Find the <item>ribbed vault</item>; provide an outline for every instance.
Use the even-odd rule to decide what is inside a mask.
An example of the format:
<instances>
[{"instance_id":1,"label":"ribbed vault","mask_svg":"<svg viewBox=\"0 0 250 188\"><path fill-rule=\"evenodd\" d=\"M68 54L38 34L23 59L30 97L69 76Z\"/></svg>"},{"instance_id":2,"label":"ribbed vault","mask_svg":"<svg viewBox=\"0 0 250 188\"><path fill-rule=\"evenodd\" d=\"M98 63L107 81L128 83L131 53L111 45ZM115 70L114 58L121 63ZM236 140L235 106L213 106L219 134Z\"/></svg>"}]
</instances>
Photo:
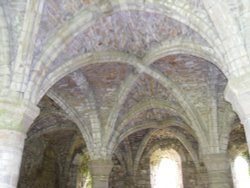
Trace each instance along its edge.
<instances>
[{"instance_id":1,"label":"ribbed vault","mask_svg":"<svg viewBox=\"0 0 250 188\"><path fill-rule=\"evenodd\" d=\"M24 158L24 176L35 171L35 179L41 175L40 182L46 183L46 175L51 176L53 180L50 186L59 187L67 183L75 187L83 187L82 183L91 182L87 161L113 161L114 165L110 179L111 187L142 186L149 185L149 180L142 177L149 177L149 159L152 152L161 149L173 149L180 154L184 172L184 184L194 188L201 178L196 174L208 175L204 156L238 152L235 148L240 146L246 150L245 140L239 139L244 132L231 106L224 98L225 87L228 87L227 95L228 99L242 99L233 101L235 110L247 116L248 102L242 107L240 102L248 101L249 51L250 53L248 13L249 8L247 3L234 0L223 0L218 3L214 0L59 0L39 0L35 1L19 0L13 1L1 0L0 5L0 98L1 106L7 114L2 115L4 120L2 124L9 130L28 130ZM40 107L41 112L31 126L19 127L23 122L27 123L22 113L30 113L29 106ZM12 112L8 108L15 108L18 118L11 121ZM50 164L49 172L42 168L42 163ZM208 180L204 179L200 186L206 187ZM27 182L24 178L20 185L25 187ZM32 122L33 113L26 118ZM249 117L244 117L244 121L249 122ZM145 182L135 182L140 178ZM241 78L245 80L240 86ZM41 146L41 152L36 149ZM35 169L28 169L33 165ZM73 184L70 177L74 177Z\"/></svg>"}]
</instances>

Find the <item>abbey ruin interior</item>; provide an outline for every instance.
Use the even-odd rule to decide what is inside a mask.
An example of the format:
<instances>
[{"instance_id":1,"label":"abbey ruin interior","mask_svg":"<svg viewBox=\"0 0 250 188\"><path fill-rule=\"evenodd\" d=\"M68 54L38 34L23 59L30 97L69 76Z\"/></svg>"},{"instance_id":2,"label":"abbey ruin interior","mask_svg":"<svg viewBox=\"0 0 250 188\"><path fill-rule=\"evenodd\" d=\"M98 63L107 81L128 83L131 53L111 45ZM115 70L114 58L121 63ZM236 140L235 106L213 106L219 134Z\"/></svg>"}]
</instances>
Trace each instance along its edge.
<instances>
[{"instance_id":1,"label":"abbey ruin interior","mask_svg":"<svg viewBox=\"0 0 250 188\"><path fill-rule=\"evenodd\" d=\"M250 0L0 0L0 188L246 188L250 187L249 167L250 125Z\"/></svg>"}]
</instances>

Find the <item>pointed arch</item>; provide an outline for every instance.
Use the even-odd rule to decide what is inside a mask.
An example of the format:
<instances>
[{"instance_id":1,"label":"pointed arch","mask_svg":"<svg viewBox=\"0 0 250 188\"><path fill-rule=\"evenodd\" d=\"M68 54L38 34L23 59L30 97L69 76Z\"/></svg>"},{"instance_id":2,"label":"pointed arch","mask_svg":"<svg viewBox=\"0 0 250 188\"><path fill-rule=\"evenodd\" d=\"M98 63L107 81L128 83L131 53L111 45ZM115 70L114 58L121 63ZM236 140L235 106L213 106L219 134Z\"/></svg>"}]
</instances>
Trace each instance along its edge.
<instances>
[{"instance_id":1,"label":"pointed arch","mask_svg":"<svg viewBox=\"0 0 250 188\"><path fill-rule=\"evenodd\" d=\"M250 71L249 64L249 56L247 50L245 46L245 42L243 38L239 27L230 9L229 3L226 1L222 1L221 0L219 4L216 0L208 0L210 1L203 0L203 2L216 31L218 33L218 37L222 42L221 44L225 50L224 54L224 60L228 67L228 74L225 74L229 77L235 77L240 76L246 74Z\"/></svg>"},{"instance_id":2,"label":"pointed arch","mask_svg":"<svg viewBox=\"0 0 250 188\"><path fill-rule=\"evenodd\" d=\"M51 37L47 43L43 48L41 56L38 62L33 66L34 68L32 73L30 73L30 81L27 87L27 91L31 91L31 88L35 85L35 81L40 83L44 77L46 77L47 72L50 66L53 62L64 49L67 44L71 42L74 37L75 36L84 31L95 23L96 20L100 18L118 11L125 10L134 10L150 12L155 12L163 14L182 23L191 27L195 31L201 34L201 35L209 44L215 48L214 54L219 57L223 60L222 53L215 53L220 52L224 49L220 49L220 42L216 34L213 30L213 26L202 12L197 15L195 11L191 13L190 11L185 8L189 5L182 2L180 3L176 2L175 6L171 6L172 4L171 2L161 1L154 2L154 8L152 8L152 1L148 1L136 3L134 2L131 4L130 0L128 0L121 3L120 1L116 2L112 2L113 7L113 11L104 14L99 8L93 5L86 9L78 13L74 18L63 24L55 35ZM225 66L224 69L225 74L227 73L227 69Z\"/></svg>"},{"instance_id":3,"label":"pointed arch","mask_svg":"<svg viewBox=\"0 0 250 188\"><path fill-rule=\"evenodd\" d=\"M136 68L137 72L144 73L149 75L165 87L170 89L191 121L192 126L197 133L199 133L198 137L200 141L206 143L205 128L204 124L196 111L189 102L184 94L178 86L169 79L160 73L143 64L142 60L136 57L129 54L115 51L111 52L102 52L90 53L84 54L68 62L62 67L58 69L47 77L44 85L45 89L41 90L40 98L42 97L49 87L51 87L54 83L67 74L77 69L78 68L83 67L87 65L99 63L116 62L118 61L126 64L131 65ZM118 97L119 101L116 102L116 104L111 111L111 115L109 118L109 122L112 121L112 124L107 124L110 128L107 132L106 139L105 143L107 143L110 138L110 133L114 132L116 120L118 116L119 111L130 89L123 86L120 88L126 91L120 90L119 94L120 96L120 92L123 92L123 97ZM139 75L138 73L134 78L130 76L130 81L136 80ZM133 82L129 82L129 83L125 81L125 84L129 84L129 86L133 86ZM34 91L40 91L35 88ZM114 118L110 118L113 116Z\"/></svg>"},{"instance_id":4,"label":"pointed arch","mask_svg":"<svg viewBox=\"0 0 250 188\"><path fill-rule=\"evenodd\" d=\"M29 73L31 69L34 48L36 39L38 32L39 27L42 14L42 12L45 0L37 0L35 1L31 0L27 0L26 4L26 8L22 28L18 42L17 55L14 63L12 66L13 72L11 89L15 91L19 91L24 92L26 86L30 80L29 79ZM29 99L26 92L26 94L24 94L25 99Z\"/></svg>"},{"instance_id":5,"label":"pointed arch","mask_svg":"<svg viewBox=\"0 0 250 188\"><path fill-rule=\"evenodd\" d=\"M47 93L48 97L49 97L59 105L69 116L73 122L75 122L81 133L82 134L85 141L90 154L91 156L95 155L93 153L92 145L93 147L93 139L91 133L91 129L90 131L87 125L86 127L86 124L79 115L78 112L76 112L74 108L69 105L61 96L54 91L52 90L51 90Z\"/></svg>"}]
</instances>

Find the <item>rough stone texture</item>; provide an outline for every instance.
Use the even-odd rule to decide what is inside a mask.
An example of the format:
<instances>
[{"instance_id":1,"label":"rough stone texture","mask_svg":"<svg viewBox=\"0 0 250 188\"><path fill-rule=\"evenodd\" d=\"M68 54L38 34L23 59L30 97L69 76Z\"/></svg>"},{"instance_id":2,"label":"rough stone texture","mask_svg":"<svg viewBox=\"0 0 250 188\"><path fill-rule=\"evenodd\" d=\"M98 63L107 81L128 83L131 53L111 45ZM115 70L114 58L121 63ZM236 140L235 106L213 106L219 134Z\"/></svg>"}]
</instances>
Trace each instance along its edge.
<instances>
[{"instance_id":1,"label":"rough stone texture","mask_svg":"<svg viewBox=\"0 0 250 188\"><path fill-rule=\"evenodd\" d=\"M77 14L78 11L82 10L87 7L90 3L90 1L88 0L73 0L65 1L51 0L47 0L43 8L43 13L39 29L38 36L36 42L36 48L38 49L42 47L48 38L55 34L59 26L67 21Z\"/></svg>"},{"instance_id":2,"label":"rough stone texture","mask_svg":"<svg viewBox=\"0 0 250 188\"><path fill-rule=\"evenodd\" d=\"M207 155L204 157L204 161L206 165L208 171L209 185L210 188L215 188L219 187L226 188L232 188L233 186L232 178L230 168L229 158L228 158L227 154L210 154L212 155Z\"/></svg>"},{"instance_id":3,"label":"rough stone texture","mask_svg":"<svg viewBox=\"0 0 250 188\"><path fill-rule=\"evenodd\" d=\"M233 128L230 134L229 142L228 146L228 150L231 164L234 183L234 186L236 186L237 182L235 174L235 159L240 156L245 158L248 162L249 158L249 153L244 128L242 124L236 123Z\"/></svg>"},{"instance_id":4,"label":"rough stone texture","mask_svg":"<svg viewBox=\"0 0 250 188\"><path fill-rule=\"evenodd\" d=\"M223 87L225 87L226 82L224 77L224 80L219 80L219 77L223 77L220 72L216 67L209 66L207 62L201 59L197 59L193 57L182 56L174 57L176 56L172 56L159 60L153 64L153 67L159 70L170 78L186 93L189 100L192 100L195 107L199 111L200 115L204 117L206 122L210 118L205 116L211 115L207 113L211 107L212 103L209 103L211 99L212 92L211 87L214 87L215 90L220 89L220 91L213 91L218 95L223 94ZM217 101L220 102L221 98ZM218 87L217 84L221 84Z\"/></svg>"},{"instance_id":5,"label":"rough stone texture","mask_svg":"<svg viewBox=\"0 0 250 188\"><path fill-rule=\"evenodd\" d=\"M20 167L21 163L21 159L24 142L25 136L23 133L21 133L14 131L1 130L0 133L0 159L1 163L0 168L0 187L6 187L15 188L17 185L19 174Z\"/></svg>"},{"instance_id":6,"label":"rough stone texture","mask_svg":"<svg viewBox=\"0 0 250 188\"><path fill-rule=\"evenodd\" d=\"M89 157L86 151L86 146L75 124L66 118L58 115L61 111L61 110L52 100L45 96L39 105L41 108L41 113L30 129L25 144L24 153L19 184L18 187L23 188L43 187L60 188L81 187L85 182L88 175L88 167L87 165Z\"/></svg>"},{"instance_id":7,"label":"rough stone texture","mask_svg":"<svg viewBox=\"0 0 250 188\"><path fill-rule=\"evenodd\" d=\"M41 160L29 160L35 165L34 170L42 173L40 184L47 184L46 175L51 176L50 186L81 186L90 176L86 164L89 159L109 161L113 158L114 168L111 174L110 186L127 186L126 182L144 187L149 186L148 156L153 149L159 147L171 147L181 154L182 160L185 186L216 187L220 181L227 187L232 186L228 174L228 163L217 166L222 159L210 156L225 156L229 153L238 153L237 147L243 148L245 141L239 139L237 129L232 130L239 121L243 124L249 149L250 147L250 72L249 59L250 55L249 8L249 1L219 0L204 1L198 0L147 0L143 1L125 0L87 0L79 1L39 0L35 1L19 0L1 0L0 7L0 131L6 134L0 139L1 153L0 162L7 169L17 166L11 175L0 173L0 183L15 184L17 177L13 178L13 183L8 177L18 175L19 160L12 162L3 157L10 152L4 145L12 142L8 131L14 131L17 135L27 133L23 167L25 174L29 173L25 165L30 157L29 150L38 154ZM35 105L41 107L41 114L31 126L39 111ZM32 182L21 178L26 187ZM73 135L85 140L78 143ZM19 149L16 158L20 159L22 153ZM224 173L218 182L218 172ZM227 99L233 106L224 100L224 91ZM213 163L213 169L208 167L209 162ZM75 148L87 148L82 151ZM142 171L135 171L140 166ZM46 93L51 99L44 97ZM115 172L120 175L115 177ZM77 160L83 158L83 162ZM58 164L57 168L52 164ZM14 143L13 148L17 150Z\"/></svg>"},{"instance_id":8,"label":"rough stone texture","mask_svg":"<svg viewBox=\"0 0 250 188\"><path fill-rule=\"evenodd\" d=\"M235 157L237 157L237 155L242 155L250 157L249 156L248 149L246 139L244 128L242 124L236 124L233 128L233 129L230 133L229 141L228 145L228 149L230 156L231 160L234 160Z\"/></svg>"},{"instance_id":9,"label":"rough stone texture","mask_svg":"<svg viewBox=\"0 0 250 188\"><path fill-rule=\"evenodd\" d=\"M123 184L127 181L133 183L135 180L124 177L133 177L133 161L135 161L137 167L141 164L140 157L135 158L137 151L147 134L139 134L133 138L119 137L122 135L131 134L135 132L147 128L162 128L167 127L166 130L153 134L151 139L147 140L148 148L154 148L157 142L160 147L165 147L169 144L181 152L181 156L188 156L187 162L183 162L183 174L184 184L190 187L195 186L207 186L207 182L206 177L195 164L200 164L199 154L205 152L212 153L226 150L227 142L231 124L235 123L235 116L230 107L222 96L226 83L226 79L218 69L212 64L203 59L192 56L182 55L173 55L158 60L151 65L151 69L160 75L166 76L171 82L166 82L146 74L140 74L130 65L122 64L118 62L87 65L69 74L55 84L50 90L54 92L66 103L73 113L77 114L83 123L77 127L84 127L91 132L98 130L103 134L94 134L90 137L95 144L88 148L94 152L90 155L94 160L110 156L113 148L111 146L111 151L102 148L109 141L117 147L116 139L125 142L129 142L129 144L120 148L122 152L127 151L130 147L131 151L126 154L129 167L119 167L123 169L131 168L128 170L120 172L122 177L112 181L109 185L114 185ZM48 98L44 98L39 106L43 109L41 116L33 125L28 135L45 131L55 127L58 129L71 126L69 119L75 120L71 113L66 115L63 111ZM208 137L202 137L195 124L194 120L189 109L181 103L181 94L175 95L175 90L180 90L187 101L188 105L192 106L194 115L199 116L200 125ZM138 175L138 180L143 177L138 186L143 186L150 185L149 180L142 175ZM121 90L130 80L134 80L126 90ZM203 182L197 182L201 176L205 176ZM145 173L150 174L149 167L145 167ZM117 113L116 119L112 119L113 113ZM219 141L219 135L226 136ZM124 98L120 98L120 93L125 94ZM211 129L211 134L206 133L206 130ZM111 126L110 122L114 125L114 133ZM202 145L202 141L209 145L206 146ZM225 119L229 114L233 114L229 118ZM168 83L170 88L165 87ZM144 163L150 162L145 159ZM219 127L219 124L226 127ZM62 103L58 103L62 108Z\"/></svg>"},{"instance_id":10,"label":"rough stone texture","mask_svg":"<svg viewBox=\"0 0 250 188\"><path fill-rule=\"evenodd\" d=\"M4 0L3 4L4 10L5 15L8 15L7 22L10 35L10 45L12 54L11 57L11 61L14 65L15 62L14 62L17 55L18 47L18 45L16 45L20 39L20 35L22 31L23 28L22 27L24 20L26 9L26 1L24 0L6 1Z\"/></svg>"},{"instance_id":11,"label":"rough stone texture","mask_svg":"<svg viewBox=\"0 0 250 188\"><path fill-rule=\"evenodd\" d=\"M145 130L137 132L131 135L125 140L120 144L115 153L113 159L114 166L110 178L110 187L122 187L126 188L133 187L151 187L150 182L150 156L154 150L160 149L173 149L180 153L182 162L183 184L186 187L192 188L198 186L198 171L197 167L191 157L183 146L170 132L170 128L165 130L159 130L151 132L153 130ZM139 159L138 164L136 164L142 145L144 146L144 150ZM150 135L149 139L147 143L143 143L143 137ZM201 187L205 187L207 185L202 183Z\"/></svg>"},{"instance_id":12,"label":"rough stone texture","mask_svg":"<svg viewBox=\"0 0 250 188\"><path fill-rule=\"evenodd\" d=\"M92 27L76 36L66 47L65 51L63 51L53 63L50 71L53 71L58 65L75 57L80 54L93 51L97 51L118 50L137 55L141 57L145 55L145 52L157 45L162 41L181 39L186 39L206 45L208 45L201 36L193 31L188 27L174 20L162 15L150 13L145 13L137 11L133 11L129 12L125 11L116 13L110 16L105 17L97 21ZM47 35L48 31L43 33ZM39 54L37 51L35 54Z\"/></svg>"},{"instance_id":13,"label":"rough stone texture","mask_svg":"<svg viewBox=\"0 0 250 188\"><path fill-rule=\"evenodd\" d=\"M226 79L218 69L210 63L200 58L184 55L172 55L159 60L152 64L152 68L157 74L166 76L170 81L153 78L146 74L142 74L130 80L134 80L126 90L120 94L124 86L130 79L131 74L133 78L134 71L132 67L128 65L117 63L109 63L88 65L68 75L55 84L51 90L56 91L72 108L81 118L88 130L88 125L92 125L92 132L98 125L101 132L111 134L104 134L98 139L115 140L121 134L129 129L133 130L139 125L145 124L150 122L155 123L163 122L170 119L183 122L187 125L188 129L193 129L195 137L201 142L208 143L213 147L203 146L207 153L222 150L226 150L227 141L230 128L226 128L227 125L233 123L235 115L228 104L223 97L223 89L226 84ZM200 130L199 126L204 131L203 134L207 134L206 130L211 129L212 134L205 137L198 133ZM113 126L119 134L112 133ZM186 100L186 104L182 105L182 100ZM195 121L199 121L199 125L195 125ZM222 138L219 140L214 143L214 140ZM230 114L230 118L224 118ZM168 84L170 88L164 87ZM124 97L119 97L122 93ZM224 136L219 138L220 135ZM192 110L187 108L193 108Z\"/></svg>"},{"instance_id":14,"label":"rough stone texture","mask_svg":"<svg viewBox=\"0 0 250 188\"><path fill-rule=\"evenodd\" d=\"M91 174L93 183L92 186L94 188L108 188L109 186L109 175L111 170L113 166L112 161L108 160L91 160L93 161L89 161L89 167Z\"/></svg>"}]
</instances>

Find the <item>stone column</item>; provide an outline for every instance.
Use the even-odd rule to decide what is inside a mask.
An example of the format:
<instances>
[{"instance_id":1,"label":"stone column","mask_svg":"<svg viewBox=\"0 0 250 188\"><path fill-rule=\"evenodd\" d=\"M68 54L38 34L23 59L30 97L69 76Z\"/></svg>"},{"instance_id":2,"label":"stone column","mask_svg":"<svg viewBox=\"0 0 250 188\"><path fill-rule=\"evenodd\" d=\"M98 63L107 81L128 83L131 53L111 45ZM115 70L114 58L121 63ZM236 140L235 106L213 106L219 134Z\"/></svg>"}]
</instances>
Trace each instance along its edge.
<instances>
[{"instance_id":1,"label":"stone column","mask_svg":"<svg viewBox=\"0 0 250 188\"><path fill-rule=\"evenodd\" d=\"M208 188L208 177L207 170L204 164L205 163L201 163L197 165L195 166L197 166L196 173L196 186L193 187L195 188Z\"/></svg>"},{"instance_id":2,"label":"stone column","mask_svg":"<svg viewBox=\"0 0 250 188\"><path fill-rule=\"evenodd\" d=\"M20 133L20 132L5 130L0 130L0 187L3 188L16 187L18 181L19 173L22 157L22 153L24 144L25 134Z\"/></svg>"},{"instance_id":3,"label":"stone column","mask_svg":"<svg viewBox=\"0 0 250 188\"><path fill-rule=\"evenodd\" d=\"M113 165L111 160L93 160L89 162L89 166L92 178L92 182L93 184L92 188L107 188L109 187L108 182L109 184L109 176L112 169Z\"/></svg>"},{"instance_id":4,"label":"stone column","mask_svg":"<svg viewBox=\"0 0 250 188\"><path fill-rule=\"evenodd\" d=\"M244 125L245 132L248 145L248 149L250 152L250 73L249 73L245 75L244 75L239 78L235 78L228 81L227 87L225 91L225 96L226 100L230 102L232 105L234 111L236 112L240 119L242 124Z\"/></svg>"},{"instance_id":5,"label":"stone column","mask_svg":"<svg viewBox=\"0 0 250 188\"><path fill-rule=\"evenodd\" d=\"M224 154L217 153L219 154L208 154L204 156L204 161L206 165L208 174L209 188L231 188L233 187L232 176L231 177L230 163L228 158L226 154L222 153Z\"/></svg>"},{"instance_id":6,"label":"stone column","mask_svg":"<svg viewBox=\"0 0 250 188\"><path fill-rule=\"evenodd\" d=\"M26 138L26 133L29 127L35 118L39 113L39 109L35 106L29 104L23 101L5 100L0 99L0 188L16 188L17 186L19 175L25 138Z\"/></svg>"}]
</instances>

